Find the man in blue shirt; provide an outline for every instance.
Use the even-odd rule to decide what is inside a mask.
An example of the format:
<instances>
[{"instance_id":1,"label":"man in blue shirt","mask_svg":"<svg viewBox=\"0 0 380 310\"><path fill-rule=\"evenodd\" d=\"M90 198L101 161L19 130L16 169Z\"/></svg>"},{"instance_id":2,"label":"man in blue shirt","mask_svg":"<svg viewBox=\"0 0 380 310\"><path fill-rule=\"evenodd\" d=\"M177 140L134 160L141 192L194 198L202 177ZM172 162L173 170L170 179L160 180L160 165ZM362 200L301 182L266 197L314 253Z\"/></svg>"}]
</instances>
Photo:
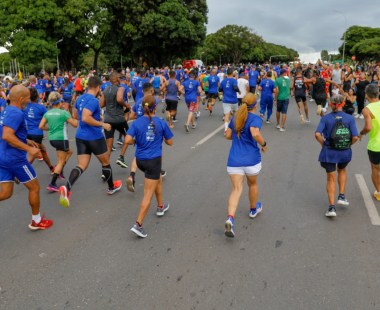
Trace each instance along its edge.
<instances>
[{"instance_id":1,"label":"man in blue shirt","mask_svg":"<svg viewBox=\"0 0 380 310\"><path fill-rule=\"evenodd\" d=\"M136 91L135 102L137 102L144 97L143 91L143 87L145 83L150 83L150 79L146 77L146 73L145 72L141 72L140 77L137 78L133 85L133 87Z\"/></svg>"},{"instance_id":2,"label":"man in blue shirt","mask_svg":"<svg viewBox=\"0 0 380 310\"><path fill-rule=\"evenodd\" d=\"M237 92L241 93L240 92L235 78L233 78L234 71L232 68L228 68L227 73L227 78L223 79L219 89L223 94L223 102L224 118L224 122L225 132L227 131L230 117L238 108L238 103Z\"/></svg>"},{"instance_id":3,"label":"man in blue shirt","mask_svg":"<svg viewBox=\"0 0 380 310\"><path fill-rule=\"evenodd\" d=\"M73 113L73 118L79 120L79 125L76 134L76 142L78 157L77 166L71 171L69 179L66 186L60 186L60 202L63 207L70 207L71 188L81 175L87 168L90 162L93 153L102 165L102 175L104 175L104 179L108 184L107 194L111 195L120 190L122 184L121 180L113 181L113 177L108 154L106 141L104 135L104 130L111 131L111 125L102 121L101 116L102 112L97 97L99 97L101 81L98 77L90 77L88 83L88 90L86 94L82 95L77 99Z\"/></svg>"},{"instance_id":4,"label":"man in blue shirt","mask_svg":"<svg viewBox=\"0 0 380 310\"><path fill-rule=\"evenodd\" d=\"M336 170L338 170L338 176L339 194L336 204L346 206L350 204L345 197L345 189L347 178L347 172L346 168L351 160L352 156L352 152L351 147L343 150L335 149L332 145L331 140L335 125L338 122L342 122L346 128L348 128L351 134L351 145L355 143L359 140L359 136L354 117L341 111L345 103L343 95L336 95L331 98L331 105L333 112L322 117L315 133L316 140L319 142L322 147L319 157L319 161L322 167L326 170L327 176L327 188L329 207L325 215L328 217L335 217L336 215L335 201L336 191L336 182L337 178L336 174Z\"/></svg>"},{"instance_id":5,"label":"man in blue shirt","mask_svg":"<svg viewBox=\"0 0 380 310\"><path fill-rule=\"evenodd\" d=\"M106 75L104 78L104 80L100 88L103 93L104 91L108 86L112 85L111 81L110 83L110 79L109 75Z\"/></svg>"},{"instance_id":6,"label":"man in blue shirt","mask_svg":"<svg viewBox=\"0 0 380 310\"><path fill-rule=\"evenodd\" d=\"M274 82L271 78L272 76L272 72L268 71L264 77L264 78L260 83L259 87L259 91L261 91L260 108L260 117L263 119L265 115L266 110L267 112L267 116L266 123L270 123L270 118L272 114L273 108L273 93L277 90L276 86Z\"/></svg>"},{"instance_id":7,"label":"man in blue shirt","mask_svg":"<svg viewBox=\"0 0 380 310\"><path fill-rule=\"evenodd\" d=\"M198 99L197 97L202 91L201 85L200 85L199 81L195 80L195 74L192 70L189 75L189 80L183 82L182 86L183 85L185 93L185 101L187 105L188 109L188 115L186 124L184 125L186 132L189 132L190 121L193 129L195 129L196 127L194 112L196 112Z\"/></svg>"},{"instance_id":8,"label":"man in blue shirt","mask_svg":"<svg viewBox=\"0 0 380 310\"><path fill-rule=\"evenodd\" d=\"M12 87L9 97L11 103L4 111L0 118L0 185L0 201L8 199L12 196L15 179L26 186L29 192L29 201L32 211L32 220L28 227L32 230L42 230L47 229L53 225L53 221L40 216L40 197L39 192L40 186L35 171L27 159L27 152L32 158L42 154L35 143L27 140L27 132L24 115L21 109L25 108L30 99L30 92L26 87L19 85Z\"/></svg>"},{"instance_id":9,"label":"man in blue shirt","mask_svg":"<svg viewBox=\"0 0 380 310\"><path fill-rule=\"evenodd\" d=\"M218 97L218 92L220 85L220 79L217 75L217 69L213 69L211 72L210 76L208 78L208 97L207 95L208 99L207 108L211 110L212 110L212 108L215 104Z\"/></svg>"},{"instance_id":10,"label":"man in blue shirt","mask_svg":"<svg viewBox=\"0 0 380 310\"><path fill-rule=\"evenodd\" d=\"M259 76L259 72L256 70L256 66L254 65L252 65L250 70L248 74L249 76L249 80L250 92L254 94L255 94L256 90L256 88Z\"/></svg>"}]
</instances>

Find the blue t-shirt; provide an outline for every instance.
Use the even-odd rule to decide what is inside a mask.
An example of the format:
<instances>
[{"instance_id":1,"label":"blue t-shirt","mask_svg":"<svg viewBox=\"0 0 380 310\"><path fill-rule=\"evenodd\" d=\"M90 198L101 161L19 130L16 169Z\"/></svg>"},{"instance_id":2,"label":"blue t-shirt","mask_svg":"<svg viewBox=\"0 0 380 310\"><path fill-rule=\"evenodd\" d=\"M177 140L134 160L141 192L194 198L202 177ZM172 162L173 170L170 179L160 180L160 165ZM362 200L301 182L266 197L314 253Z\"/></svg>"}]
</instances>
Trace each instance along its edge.
<instances>
[{"instance_id":1,"label":"blue t-shirt","mask_svg":"<svg viewBox=\"0 0 380 310\"><path fill-rule=\"evenodd\" d=\"M167 140L171 139L173 135L166 122L155 116L151 117L155 127L153 127L148 117L145 116L138 119L132 123L126 135L132 136L136 143L136 159L141 160L148 160L157 158L162 157L162 147L163 137Z\"/></svg>"},{"instance_id":2,"label":"blue t-shirt","mask_svg":"<svg viewBox=\"0 0 380 310\"><path fill-rule=\"evenodd\" d=\"M108 86L112 85L112 83L108 81L108 82L101 83L103 84L100 86L101 91L103 92Z\"/></svg>"},{"instance_id":3,"label":"blue t-shirt","mask_svg":"<svg viewBox=\"0 0 380 310\"><path fill-rule=\"evenodd\" d=\"M223 103L235 104L236 103L237 105L238 101L236 92L236 88L238 90L237 82L236 79L232 78L225 78L220 85L221 90L222 88L223 94Z\"/></svg>"},{"instance_id":4,"label":"blue t-shirt","mask_svg":"<svg viewBox=\"0 0 380 310\"><path fill-rule=\"evenodd\" d=\"M217 94L218 92L218 84L220 81L219 77L215 75L211 75L208 77L209 89L209 94Z\"/></svg>"},{"instance_id":5,"label":"blue t-shirt","mask_svg":"<svg viewBox=\"0 0 380 310\"><path fill-rule=\"evenodd\" d=\"M176 72L176 80L180 82L182 77L183 77L183 71L181 69L177 69Z\"/></svg>"},{"instance_id":6,"label":"blue t-shirt","mask_svg":"<svg viewBox=\"0 0 380 310\"><path fill-rule=\"evenodd\" d=\"M27 129L27 134L30 135L43 135L43 130L39 130L39 125L43 116L47 111L47 110L44 105L37 103L28 103L28 104L24 110L23 110L25 118Z\"/></svg>"},{"instance_id":7,"label":"blue t-shirt","mask_svg":"<svg viewBox=\"0 0 380 310\"><path fill-rule=\"evenodd\" d=\"M135 90L136 88L136 96L135 100L136 102L144 97L143 90L143 85L150 82L149 78L140 78L140 77L135 81L134 86Z\"/></svg>"},{"instance_id":8,"label":"blue t-shirt","mask_svg":"<svg viewBox=\"0 0 380 310\"><path fill-rule=\"evenodd\" d=\"M153 83L152 84L154 89L160 88L161 83L161 79L160 76L155 76L153 80Z\"/></svg>"},{"instance_id":9,"label":"blue t-shirt","mask_svg":"<svg viewBox=\"0 0 380 310\"><path fill-rule=\"evenodd\" d=\"M41 91L43 93L47 91L47 86L45 85L49 82L47 80L43 79L42 79L38 81L38 84Z\"/></svg>"},{"instance_id":10,"label":"blue t-shirt","mask_svg":"<svg viewBox=\"0 0 380 310\"><path fill-rule=\"evenodd\" d=\"M257 81L259 76L259 72L256 70L250 70L248 74L249 76L249 86L251 87L255 87L257 85Z\"/></svg>"},{"instance_id":11,"label":"blue t-shirt","mask_svg":"<svg viewBox=\"0 0 380 310\"><path fill-rule=\"evenodd\" d=\"M191 79L188 80L183 82L182 84L185 90L185 100L187 104L189 104L193 102L197 102L197 98L198 88L200 85L200 84L197 80Z\"/></svg>"},{"instance_id":12,"label":"blue t-shirt","mask_svg":"<svg viewBox=\"0 0 380 310\"><path fill-rule=\"evenodd\" d=\"M59 87L63 85L64 85L65 82L63 77L57 77L57 84Z\"/></svg>"},{"instance_id":13,"label":"blue t-shirt","mask_svg":"<svg viewBox=\"0 0 380 310\"><path fill-rule=\"evenodd\" d=\"M0 166L5 167L14 166L19 164L23 164L26 160L26 154L27 152L14 147L8 144L6 141L2 140L3 132L3 127L6 126L14 130L15 134L18 139L24 143L27 143L27 132L24 114L22 110L13 106L7 106L0 118Z\"/></svg>"},{"instance_id":14,"label":"blue t-shirt","mask_svg":"<svg viewBox=\"0 0 380 310\"><path fill-rule=\"evenodd\" d=\"M128 85L124 84L120 84L119 86L124 88L124 93L123 98L124 102L128 102L128 93L130 93L130 89Z\"/></svg>"},{"instance_id":15,"label":"blue t-shirt","mask_svg":"<svg viewBox=\"0 0 380 310\"><path fill-rule=\"evenodd\" d=\"M270 79L263 79L260 84L261 89L262 88L261 92L261 96L264 97L273 97L273 91L276 87L274 81Z\"/></svg>"},{"instance_id":16,"label":"blue t-shirt","mask_svg":"<svg viewBox=\"0 0 380 310\"><path fill-rule=\"evenodd\" d=\"M144 98L142 98L137 101L136 102L132 108L133 112L136 114L136 118L139 118L143 116L144 114L144 110L142 106L142 99Z\"/></svg>"},{"instance_id":17,"label":"blue t-shirt","mask_svg":"<svg viewBox=\"0 0 380 310\"><path fill-rule=\"evenodd\" d=\"M75 104L75 108L77 109L78 113L79 124L78 128L76 132L76 138L89 141L96 140L104 138L103 129L102 127L92 126L87 124L82 121L82 117L83 109L86 109L92 112L92 117L96 120L100 122L101 110L98 99L91 94L85 94L80 96L77 100Z\"/></svg>"},{"instance_id":18,"label":"blue t-shirt","mask_svg":"<svg viewBox=\"0 0 380 310\"><path fill-rule=\"evenodd\" d=\"M71 81L69 84L65 86L63 84L61 87L62 92L64 101L70 103L72 99L73 91L73 84Z\"/></svg>"},{"instance_id":19,"label":"blue t-shirt","mask_svg":"<svg viewBox=\"0 0 380 310\"><path fill-rule=\"evenodd\" d=\"M352 137L359 136L354 117L350 115L343 112L332 112L322 117L316 131L322 134L326 141L323 146L319 156L319 161L326 163L345 163L351 161L352 156L352 152L351 148L347 150L337 150L329 148L329 138L331 134L336 121L335 117L341 117L343 123L351 130Z\"/></svg>"},{"instance_id":20,"label":"blue t-shirt","mask_svg":"<svg viewBox=\"0 0 380 310\"><path fill-rule=\"evenodd\" d=\"M232 167L247 167L256 165L261 162L261 155L260 150L257 143L252 136L249 128L254 127L261 129L262 125L262 119L258 116L252 113L248 113L248 117L243 129L241 130L240 139L237 135L234 128L235 119L232 119L230 123L229 122L229 127L232 131L232 143L228 159L227 166Z\"/></svg>"},{"instance_id":21,"label":"blue t-shirt","mask_svg":"<svg viewBox=\"0 0 380 310\"><path fill-rule=\"evenodd\" d=\"M7 105L7 101L5 99L1 98L0 99L0 116L1 116Z\"/></svg>"}]
</instances>

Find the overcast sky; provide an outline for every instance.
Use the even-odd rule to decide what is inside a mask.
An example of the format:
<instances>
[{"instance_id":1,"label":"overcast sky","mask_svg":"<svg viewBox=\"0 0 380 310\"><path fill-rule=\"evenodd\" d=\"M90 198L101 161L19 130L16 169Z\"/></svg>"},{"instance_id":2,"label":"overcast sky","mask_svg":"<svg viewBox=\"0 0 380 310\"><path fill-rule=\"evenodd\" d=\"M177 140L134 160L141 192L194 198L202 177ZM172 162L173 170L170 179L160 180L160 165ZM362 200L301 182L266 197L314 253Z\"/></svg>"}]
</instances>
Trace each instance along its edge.
<instances>
[{"instance_id":1,"label":"overcast sky","mask_svg":"<svg viewBox=\"0 0 380 310\"><path fill-rule=\"evenodd\" d=\"M207 30L211 34L227 24L235 24L250 27L267 42L283 45L296 50L301 54L310 53L318 53L322 50L336 51L342 43L340 39L345 30L352 25L380 27L380 0L374 0L312 0L240 0L207 0L209 10Z\"/></svg>"}]
</instances>

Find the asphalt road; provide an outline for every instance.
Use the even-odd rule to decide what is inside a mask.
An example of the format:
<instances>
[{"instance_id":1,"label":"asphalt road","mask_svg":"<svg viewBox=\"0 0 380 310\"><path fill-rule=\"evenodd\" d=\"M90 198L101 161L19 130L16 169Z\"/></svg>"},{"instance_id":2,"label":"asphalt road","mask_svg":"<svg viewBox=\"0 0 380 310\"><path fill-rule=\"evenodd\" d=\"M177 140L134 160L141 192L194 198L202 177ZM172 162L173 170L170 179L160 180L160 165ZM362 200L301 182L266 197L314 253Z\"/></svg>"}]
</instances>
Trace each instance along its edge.
<instances>
[{"instance_id":1,"label":"asphalt road","mask_svg":"<svg viewBox=\"0 0 380 310\"><path fill-rule=\"evenodd\" d=\"M212 118L203 109L198 128L186 134L183 127L186 112L183 102L180 106L173 147L164 147L164 168L168 174L164 181L164 199L171 202L171 208L162 219L155 216L155 201L144 223L149 236L142 240L129 231L136 218L143 191L143 174L137 173L137 193L130 193L124 188L113 196L106 196L106 186L100 179L100 165L94 157L91 165L74 186L70 209L65 209L58 204L58 194L50 194L44 188L51 178L44 163L34 162L41 182L41 198L43 211L56 222L49 231L29 232L30 211L27 202L27 191L21 186L17 186L12 199L0 203L0 309L253 309L380 309L380 227L372 225L366 205L375 203L375 212L379 212L379 203L363 195L354 174L362 175L365 181L364 186L373 192L365 142L355 144L353 160L350 165L346 195L351 204L348 208L338 207L338 218L331 220L324 217L328 199L325 193L325 173L317 161L320 148L313 136L318 121L315 104L311 104L311 125L299 124L295 103L291 102L286 133L279 133L273 125L264 124L263 134L268 144L268 152L263 157L263 169L259 179L260 199L263 203L263 212L254 220L248 217L247 187L245 188L236 217L236 239L229 239L224 236L224 222L226 218L226 204L230 189L230 182L226 172L226 164L230 143L224 139L222 130L202 144L194 147L200 141L222 125L222 109L219 103ZM130 171L114 164L119 152L119 148L112 154L114 178L124 180ZM75 155L66 167L66 176L75 165ZM134 151L131 147L127 152L128 163L132 158ZM50 155L54 160L55 156L49 145ZM362 127L363 121L358 119L357 124Z\"/></svg>"}]
</instances>

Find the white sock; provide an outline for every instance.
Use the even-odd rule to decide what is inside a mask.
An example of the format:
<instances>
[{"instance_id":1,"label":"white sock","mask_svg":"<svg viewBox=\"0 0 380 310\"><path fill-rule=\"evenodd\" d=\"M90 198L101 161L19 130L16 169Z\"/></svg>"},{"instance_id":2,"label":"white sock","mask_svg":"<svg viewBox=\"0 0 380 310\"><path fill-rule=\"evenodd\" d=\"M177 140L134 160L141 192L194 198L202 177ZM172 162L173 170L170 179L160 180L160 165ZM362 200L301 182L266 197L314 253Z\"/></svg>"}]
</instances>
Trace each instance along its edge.
<instances>
[{"instance_id":1,"label":"white sock","mask_svg":"<svg viewBox=\"0 0 380 310\"><path fill-rule=\"evenodd\" d=\"M33 215L32 213L32 220L37 224L41 222L41 217L39 212L37 215Z\"/></svg>"},{"instance_id":2,"label":"white sock","mask_svg":"<svg viewBox=\"0 0 380 310\"><path fill-rule=\"evenodd\" d=\"M226 132L228 128L228 124L230 124L225 122L224 124L225 130Z\"/></svg>"}]
</instances>

